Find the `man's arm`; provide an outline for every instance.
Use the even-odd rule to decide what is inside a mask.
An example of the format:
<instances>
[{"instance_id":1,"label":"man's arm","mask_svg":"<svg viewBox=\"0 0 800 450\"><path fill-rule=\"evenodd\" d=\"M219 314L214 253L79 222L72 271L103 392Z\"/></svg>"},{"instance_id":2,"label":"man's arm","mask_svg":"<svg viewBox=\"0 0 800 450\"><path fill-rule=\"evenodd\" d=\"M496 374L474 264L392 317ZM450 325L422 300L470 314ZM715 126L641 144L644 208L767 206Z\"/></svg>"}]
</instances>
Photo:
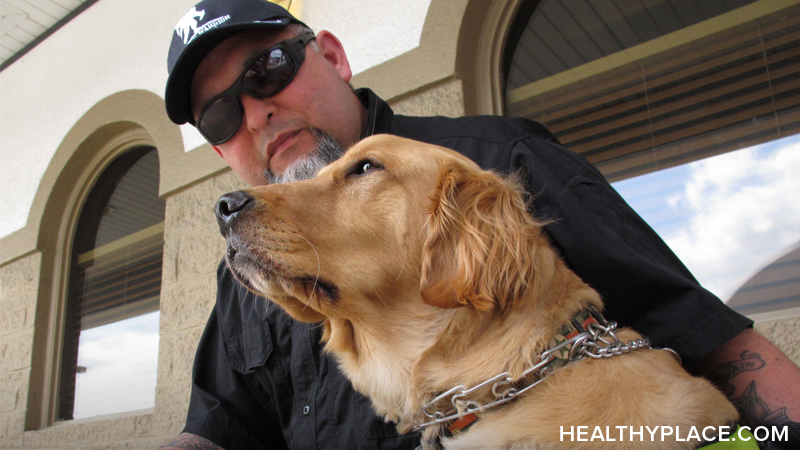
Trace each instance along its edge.
<instances>
[{"instance_id":1,"label":"man's arm","mask_svg":"<svg viewBox=\"0 0 800 450\"><path fill-rule=\"evenodd\" d=\"M754 429L759 426L782 428L787 425L792 442L799 443L800 421L800 368L793 363L774 345L755 330L749 328L718 348L703 359L698 369L699 374L708 377L729 398L739 411L741 423Z\"/></svg>"},{"instance_id":2,"label":"man's arm","mask_svg":"<svg viewBox=\"0 0 800 450\"><path fill-rule=\"evenodd\" d=\"M208 440L196 435L188 433L182 433L159 450L179 450L183 449L194 450L225 450L219 446Z\"/></svg>"}]
</instances>

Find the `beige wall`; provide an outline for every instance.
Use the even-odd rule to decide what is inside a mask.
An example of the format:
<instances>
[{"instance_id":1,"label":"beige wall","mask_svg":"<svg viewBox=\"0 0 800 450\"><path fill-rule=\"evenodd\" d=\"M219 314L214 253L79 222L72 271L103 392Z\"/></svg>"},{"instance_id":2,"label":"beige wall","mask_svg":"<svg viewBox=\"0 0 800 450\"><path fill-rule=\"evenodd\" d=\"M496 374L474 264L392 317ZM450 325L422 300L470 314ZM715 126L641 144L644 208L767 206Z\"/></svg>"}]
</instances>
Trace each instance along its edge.
<instances>
[{"instance_id":1,"label":"beige wall","mask_svg":"<svg viewBox=\"0 0 800 450\"><path fill-rule=\"evenodd\" d=\"M754 328L776 345L788 358L800 367L800 331L800 315L795 314L778 318L761 320L757 319Z\"/></svg>"},{"instance_id":2,"label":"beige wall","mask_svg":"<svg viewBox=\"0 0 800 450\"><path fill-rule=\"evenodd\" d=\"M149 89L124 89L111 93L80 114L58 145L35 194L27 227L0 240L0 448L31 449L67 448L72 449L155 448L168 441L182 429L188 404L191 366L197 342L213 305L215 294L215 272L224 247L211 211L218 196L243 186L205 144L190 152L184 152L184 136L165 116L162 99ZM161 165L161 195L166 201L165 236L157 390L154 411L49 425L40 410L50 379L59 300L59 276L65 239L70 233L69 223L79 192L92 175L85 170L127 140L136 138L157 146ZM491 81L498 76L492 68L504 37L502 32L519 1L515 0L431 0L418 47L358 74L352 84L371 87L401 114L458 116L466 114L498 112L498 100L492 95ZM799 336L800 316L762 321L756 327L780 346L796 363L800 363Z\"/></svg>"},{"instance_id":3,"label":"beige wall","mask_svg":"<svg viewBox=\"0 0 800 450\"><path fill-rule=\"evenodd\" d=\"M32 339L37 296L37 285L41 256L37 252L26 257L0 267L0 441L0 445L10 448L21 447L22 441L21 432L24 427L28 389L31 367Z\"/></svg>"}]
</instances>

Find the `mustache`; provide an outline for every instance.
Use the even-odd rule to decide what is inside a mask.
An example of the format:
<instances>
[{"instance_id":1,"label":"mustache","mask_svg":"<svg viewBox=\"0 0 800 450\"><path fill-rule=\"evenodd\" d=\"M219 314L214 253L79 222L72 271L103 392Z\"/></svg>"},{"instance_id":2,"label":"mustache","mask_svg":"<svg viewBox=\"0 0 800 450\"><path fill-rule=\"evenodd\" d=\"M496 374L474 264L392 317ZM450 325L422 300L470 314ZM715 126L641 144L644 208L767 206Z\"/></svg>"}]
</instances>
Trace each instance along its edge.
<instances>
[{"instance_id":1,"label":"mustache","mask_svg":"<svg viewBox=\"0 0 800 450\"><path fill-rule=\"evenodd\" d=\"M282 175L272 172L269 168L264 171L264 176L269 184L290 182L303 180L313 178L322 168L338 159L344 154L344 150L334 137L327 132L320 129L311 127L310 130L316 141L316 147L308 154L299 158L289 165Z\"/></svg>"}]
</instances>

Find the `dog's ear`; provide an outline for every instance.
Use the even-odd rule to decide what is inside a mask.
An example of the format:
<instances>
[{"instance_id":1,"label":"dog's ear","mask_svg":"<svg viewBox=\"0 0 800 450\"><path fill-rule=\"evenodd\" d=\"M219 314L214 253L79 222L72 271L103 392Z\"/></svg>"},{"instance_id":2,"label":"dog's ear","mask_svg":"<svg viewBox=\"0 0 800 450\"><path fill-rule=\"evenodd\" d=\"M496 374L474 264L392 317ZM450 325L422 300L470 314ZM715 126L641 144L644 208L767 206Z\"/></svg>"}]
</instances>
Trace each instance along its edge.
<instances>
[{"instance_id":1,"label":"dog's ear","mask_svg":"<svg viewBox=\"0 0 800 450\"><path fill-rule=\"evenodd\" d=\"M503 179L495 174L455 163L441 170L433 197L433 206L426 225L426 239L423 249L421 287L422 297L426 303L443 308L452 308L470 305L482 311L491 311L497 308L504 308L521 295L533 280L535 241L540 235L541 229L528 213L522 189L516 181Z\"/></svg>"}]
</instances>

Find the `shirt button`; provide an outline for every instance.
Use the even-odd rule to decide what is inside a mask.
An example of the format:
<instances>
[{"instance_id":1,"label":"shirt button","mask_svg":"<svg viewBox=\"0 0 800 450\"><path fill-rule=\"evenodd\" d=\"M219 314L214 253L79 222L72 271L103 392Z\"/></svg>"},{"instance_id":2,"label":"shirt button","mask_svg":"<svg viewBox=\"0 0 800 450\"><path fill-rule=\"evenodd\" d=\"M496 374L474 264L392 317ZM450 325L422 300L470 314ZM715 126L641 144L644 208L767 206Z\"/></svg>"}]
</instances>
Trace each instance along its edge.
<instances>
[{"instance_id":1,"label":"shirt button","mask_svg":"<svg viewBox=\"0 0 800 450\"><path fill-rule=\"evenodd\" d=\"M305 406L304 406L302 411L303 413L303 415L309 415L310 411L310 407L311 406L307 405Z\"/></svg>"}]
</instances>

